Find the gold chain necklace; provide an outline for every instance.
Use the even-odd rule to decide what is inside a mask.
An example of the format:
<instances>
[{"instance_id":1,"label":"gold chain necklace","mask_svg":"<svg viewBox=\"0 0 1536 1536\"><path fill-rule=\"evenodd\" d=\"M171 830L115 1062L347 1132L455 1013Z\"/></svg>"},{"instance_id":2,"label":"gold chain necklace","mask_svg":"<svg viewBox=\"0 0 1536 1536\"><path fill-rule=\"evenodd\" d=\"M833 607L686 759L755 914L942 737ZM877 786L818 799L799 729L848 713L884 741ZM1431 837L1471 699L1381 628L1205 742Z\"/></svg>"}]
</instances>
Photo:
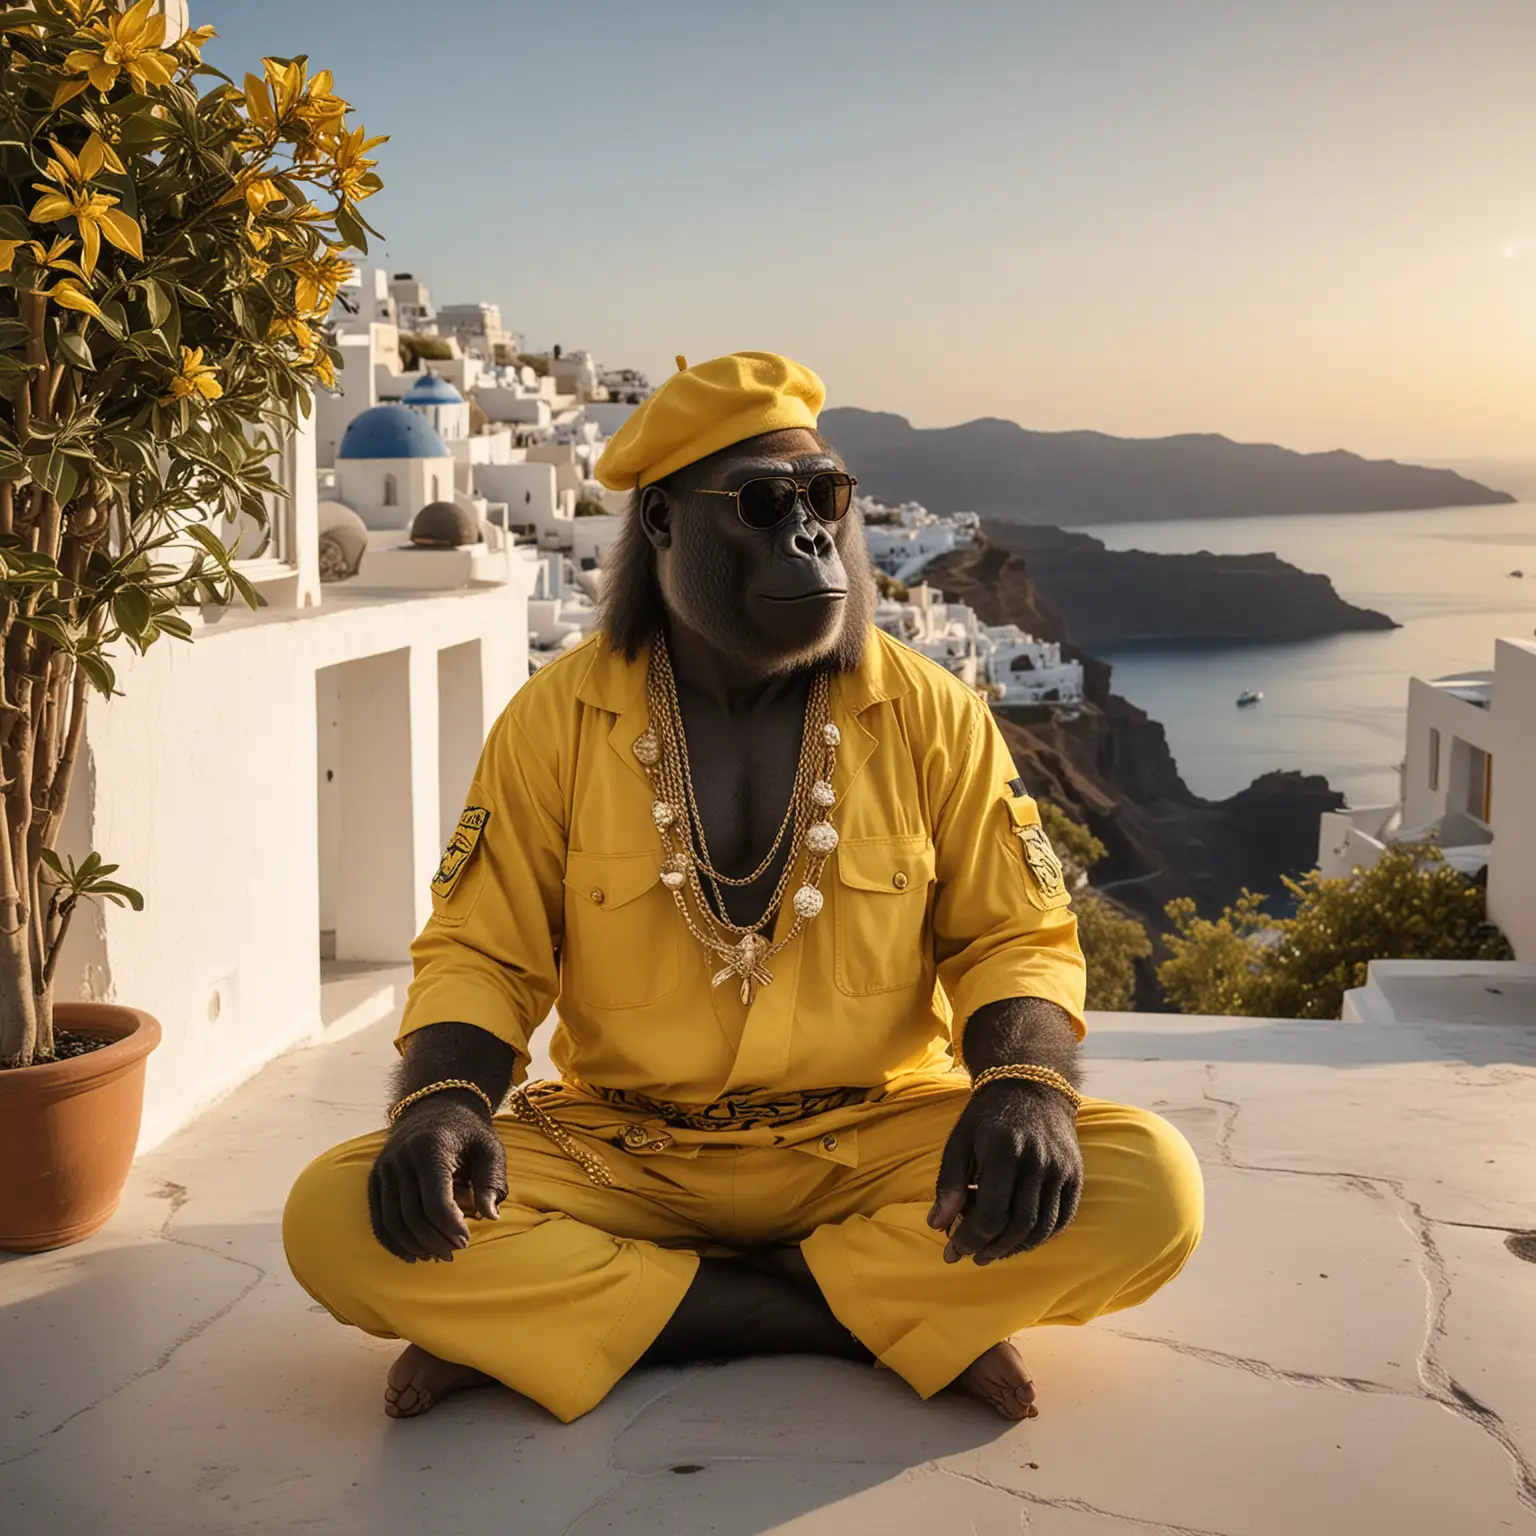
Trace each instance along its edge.
<instances>
[{"instance_id":1,"label":"gold chain necklace","mask_svg":"<svg viewBox=\"0 0 1536 1536\"><path fill-rule=\"evenodd\" d=\"M670 891L687 928L708 954L727 962L712 978L713 987L739 976L742 1003L750 1006L758 987L773 981L765 963L790 943L825 902L819 887L826 860L837 846L838 835L828 816L837 799L832 784L840 733L829 717L829 687L825 673L815 674L808 699L797 774L786 813L769 853L752 877L725 877L709 862L693 786L676 686L664 639L659 634L652 648L646 687L650 720L632 748L653 789L652 818L663 844L662 882ZM744 926L730 921L720 885L744 886L767 871L785 838L793 833L801 848L791 851L764 914L754 923ZM803 853L805 872L793 898L795 920L779 942L771 944L761 931L773 922ZM721 915L717 917L704 893L703 880L708 880Z\"/></svg>"}]
</instances>

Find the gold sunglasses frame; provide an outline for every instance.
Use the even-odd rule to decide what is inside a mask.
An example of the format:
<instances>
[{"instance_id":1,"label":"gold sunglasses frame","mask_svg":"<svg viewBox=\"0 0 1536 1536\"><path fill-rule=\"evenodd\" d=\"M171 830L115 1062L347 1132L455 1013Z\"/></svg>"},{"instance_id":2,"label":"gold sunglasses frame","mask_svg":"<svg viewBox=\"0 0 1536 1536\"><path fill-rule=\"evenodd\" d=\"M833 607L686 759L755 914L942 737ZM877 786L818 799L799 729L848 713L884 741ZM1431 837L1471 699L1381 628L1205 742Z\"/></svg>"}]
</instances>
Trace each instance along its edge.
<instances>
[{"instance_id":1,"label":"gold sunglasses frame","mask_svg":"<svg viewBox=\"0 0 1536 1536\"><path fill-rule=\"evenodd\" d=\"M802 482L792 475L782 474L754 476L733 490L701 489L697 493L735 498L738 517L744 525L756 531L767 532L783 526L803 501L813 520L825 526L833 525L844 520L853 507L853 494L858 483L857 478L844 471L817 471ZM740 496L749 486L764 481L789 481L795 485L797 494L789 509L777 523L765 528L747 521L741 511ZM848 480L849 505L838 518L822 519L811 504L808 493L811 484L821 476Z\"/></svg>"}]
</instances>

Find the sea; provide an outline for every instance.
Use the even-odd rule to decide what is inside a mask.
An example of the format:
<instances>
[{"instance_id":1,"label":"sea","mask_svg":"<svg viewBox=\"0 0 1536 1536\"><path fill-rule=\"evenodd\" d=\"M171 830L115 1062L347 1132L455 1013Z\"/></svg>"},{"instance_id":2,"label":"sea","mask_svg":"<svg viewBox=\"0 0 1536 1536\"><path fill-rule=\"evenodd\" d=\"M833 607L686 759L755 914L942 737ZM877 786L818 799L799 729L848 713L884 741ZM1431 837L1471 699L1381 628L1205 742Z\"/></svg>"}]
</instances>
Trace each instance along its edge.
<instances>
[{"instance_id":1,"label":"sea","mask_svg":"<svg viewBox=\"0 0 1536 1536\"><path fill-rule=\"evenodd\" d=\"M1497 637L1536 637L1536 461L1502 461L1501 465L1451 464L1484 483L1529 499L1512 504L1406 512L1183 520L1079 526L1111 548L1171 553L1246 553L1269 551L1303 569L1328 575L1343 599L1387 613L1402 627L1282 645L1199 647L1148 644L1099 652L1114 667L1111 687L1164 725L1181 774L1197 795L1224 799L1269 770L1288 769L1323 775L1355 807L1396 802L1409 680L1491 667ZM1263 693L1257 705L1237 707L1236 698L1246 689Z\"/></svg>"}]
</instances>

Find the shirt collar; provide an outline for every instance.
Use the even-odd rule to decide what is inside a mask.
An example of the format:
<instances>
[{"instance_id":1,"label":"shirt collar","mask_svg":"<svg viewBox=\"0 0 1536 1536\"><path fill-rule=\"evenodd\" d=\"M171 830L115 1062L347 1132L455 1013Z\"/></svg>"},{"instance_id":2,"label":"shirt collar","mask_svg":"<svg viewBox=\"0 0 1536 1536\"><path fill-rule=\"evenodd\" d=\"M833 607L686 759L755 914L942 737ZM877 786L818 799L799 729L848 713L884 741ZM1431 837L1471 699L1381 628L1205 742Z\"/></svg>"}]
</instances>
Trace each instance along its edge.
<instances>
[{"instance_id":1,"label":"shirt collar","mask_svg":"<svg viewBox=\"0 0 1536 1536\"><path fill-rule=\"evenodd\" d=\"M577 691L580 701L622 717L633 711L644 712L646 677L650 647L646 645L632 662L612 648L602 630L591 640L592 653ZM893 653L895 642L872 625L859 666L854 672L837 674L833 686L847 713L856 716L876 704L897 697L908 690L908 680Z\"/></svg>"}]
</instances>

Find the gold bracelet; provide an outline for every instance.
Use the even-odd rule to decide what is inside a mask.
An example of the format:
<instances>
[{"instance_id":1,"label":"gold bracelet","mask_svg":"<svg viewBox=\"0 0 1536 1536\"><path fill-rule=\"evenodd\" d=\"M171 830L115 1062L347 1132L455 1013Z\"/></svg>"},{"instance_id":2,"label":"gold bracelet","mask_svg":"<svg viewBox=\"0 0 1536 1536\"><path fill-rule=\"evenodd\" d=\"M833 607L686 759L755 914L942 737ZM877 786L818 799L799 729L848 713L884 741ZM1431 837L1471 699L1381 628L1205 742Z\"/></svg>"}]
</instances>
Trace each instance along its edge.
<instances>
[{"instance_id":1,"label":"gold bracelet","mask_svg":"<svg viewBox=\"0 0 1536 1536\"><path fill-rule=\"evenodd\" d=\"M1053 1089L1068 1099L1075 1113L1080 1109L1082 1097L1066 1077L1050 1068L1031 1064L1006 1064L985 1069L972 1080L971 1089L973 1093L991 1082L1006 1079L1012 1079L1035 1082Z\"/></svg>"},{"instance_id":2,"label":"gold bracelet","mask_svg":"<svg viewBox=\"0 0 1536 1536\"><path fill-rule=\"evenodd\" d=\"M400 1099L387 1112L387 1120L393 1125L404 1110L426 1097L437 1092L447 1090L463 1090L473 1093L481 1099L490 1115L494 1118L495 1107L486 1092L473 1082L460 1079L450 1079L436 1082L418 1089Z\"/></svg>"}]
</instances>

